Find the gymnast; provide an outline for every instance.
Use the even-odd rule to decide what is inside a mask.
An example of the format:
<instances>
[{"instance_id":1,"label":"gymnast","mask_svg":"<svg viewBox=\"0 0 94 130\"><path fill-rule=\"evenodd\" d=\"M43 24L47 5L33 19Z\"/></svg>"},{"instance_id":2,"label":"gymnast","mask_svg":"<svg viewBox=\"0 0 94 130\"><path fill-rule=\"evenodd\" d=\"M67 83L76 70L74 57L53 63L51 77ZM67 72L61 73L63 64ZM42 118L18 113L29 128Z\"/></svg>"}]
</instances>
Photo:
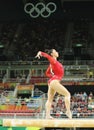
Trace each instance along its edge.
<instances>
[{"instance_id":1,"label":"gymnast","mask_svg":"<svg viewBox=\"0 0 94 130\"><path fill-rule=\"evenodd\" d=\"M50 114L51 106L54 96L56 93L56 92L65 97L64 100L65 98L66 113L65 113L70 120L72 118L72 114L70 108L70 97L71 97L70 93L60 82L64 76L64 69L63 65L56 59L59 57L59 53L54 49L50 49L52 50L48 50L47 52L38 51L37 56L36 54L36 58L37 58L41 59L39 58L43 57L47 58L50 64L49 65L46 71L46 76L49 78L48 83L48 98L45 106L46 112L46 119L53 119L53 118Z\"/></svg>"}]
</instances>

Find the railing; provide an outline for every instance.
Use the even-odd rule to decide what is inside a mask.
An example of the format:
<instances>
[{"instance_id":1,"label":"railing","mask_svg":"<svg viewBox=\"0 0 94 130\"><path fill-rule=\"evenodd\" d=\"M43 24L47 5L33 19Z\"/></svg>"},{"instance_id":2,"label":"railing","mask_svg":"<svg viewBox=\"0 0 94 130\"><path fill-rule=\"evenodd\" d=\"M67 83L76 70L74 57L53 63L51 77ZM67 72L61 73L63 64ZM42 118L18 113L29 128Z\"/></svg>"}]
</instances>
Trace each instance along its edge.
<instances>
[{"instance_id":1,"label":"railing","mask_svg":"<svg viewBox=\"0 0 94 130\"><path fill-rule=\"evenodd\" d=\"M45 119L46 118L45 113L41 112L43 113L39 112L41 113L23 113L19 112L21 113L0 113L0 114L1 119L5 118L3 119L8 118L8 119L11 118L13 119L14 117L14 119L17 118L15 119L22 118L37 119ZM93 118L94 120L94 113L73 113L72 116L73 120L74 118L87 119L92 119ZM56 118L60 119L64 118L68 118L64 112L63 114L57 113L52 113L51 115L52 117L58 119Z\"/></svg>"},{"instance_id":2,"label":"railing","mask_svg":"<svg viewBox=\"0 0 94 130\"><path fill-rule=\"evenodd\" d=\"M34 65L48 65L49 62L47 60L41 61L43 60L35 60L37 61L33 60L31 61L0 61L0 66L10 66L23 65L31 65L29 66ZM60 59L62 60L58 60L65 65L91 65L92 66L93 65L94 67L94 60L66 60Z\"/></svg>"}]
</instances>

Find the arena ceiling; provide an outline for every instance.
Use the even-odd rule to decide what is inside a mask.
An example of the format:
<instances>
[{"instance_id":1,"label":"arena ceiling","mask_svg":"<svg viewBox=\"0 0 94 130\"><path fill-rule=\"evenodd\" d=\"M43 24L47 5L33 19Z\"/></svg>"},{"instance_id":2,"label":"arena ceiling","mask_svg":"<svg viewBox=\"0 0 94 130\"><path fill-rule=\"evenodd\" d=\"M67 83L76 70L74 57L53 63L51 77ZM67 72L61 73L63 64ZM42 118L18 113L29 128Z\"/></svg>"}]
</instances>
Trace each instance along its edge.
<instances>
[{"instance_id":1,"label":"arena ceiling","mask_svg":"<svg viewBox=\"0 0 94 130\"><path fill-rule=\"evenodd\" d=\"M82 16L83 17L87 17L88 14L88 17L93 17L94 19L94 0L0 0L0 21L12 20L16 20L20 21L18 20L24 21L26 19L30 20L31 18L25 13L24 8L25 3L30 2L48 2L52 1L56 3L58 5L58 9L51 18L59 18L57 19L64 18L62 19L68 18L72 19L77 17L78 18Z\"/></svg>"}]
</instances>

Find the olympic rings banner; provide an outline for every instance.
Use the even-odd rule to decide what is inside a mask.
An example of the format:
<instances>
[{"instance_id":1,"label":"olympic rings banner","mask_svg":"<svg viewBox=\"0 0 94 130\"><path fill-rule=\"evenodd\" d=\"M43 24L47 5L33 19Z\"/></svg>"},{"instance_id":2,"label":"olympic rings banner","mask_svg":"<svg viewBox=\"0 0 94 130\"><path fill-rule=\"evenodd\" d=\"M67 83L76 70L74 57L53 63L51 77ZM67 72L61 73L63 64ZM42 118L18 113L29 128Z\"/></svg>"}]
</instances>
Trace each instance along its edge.
<instances>
[{"instance_id":1,"label":"olympic rings banner","mask_svg":"<svg viewBox=\"0 0 94 130\"><path fill-rule=\"evenodd\" d=\"M24 11L28 14L31 16L29 17L36 18L40 16L44 18L48 18L51 14L55 12L57 8L56 4L52 2L50 2L46 4L45 4L41 2L40 2L35 5L32 3L26 3L24 7Z\"/></svg>"}]
</instances>

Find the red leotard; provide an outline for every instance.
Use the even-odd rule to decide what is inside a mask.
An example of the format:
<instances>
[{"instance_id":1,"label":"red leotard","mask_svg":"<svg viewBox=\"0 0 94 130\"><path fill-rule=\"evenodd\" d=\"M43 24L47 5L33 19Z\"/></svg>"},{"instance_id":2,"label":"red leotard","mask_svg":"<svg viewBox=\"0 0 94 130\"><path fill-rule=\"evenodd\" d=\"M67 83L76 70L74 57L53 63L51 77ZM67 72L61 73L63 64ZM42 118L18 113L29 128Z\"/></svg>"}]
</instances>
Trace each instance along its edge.
<instances>
[{"instance_id":1,"label":"red leotard","mask_svg":"<svg viewBox=\"0 0 94 130\"><path fill-rule=\"evenodd\" d=\"M46 71L46 76L50 78L51 79L47 82L49 83L53 80L57 79L55 80L61 80L63 78L64 74L64 68L60 62L59 62L49 55L47 53L41 52L41 54L42 56L47 58L50 63L50 64Z\"/></svg>"}]
</instances>

